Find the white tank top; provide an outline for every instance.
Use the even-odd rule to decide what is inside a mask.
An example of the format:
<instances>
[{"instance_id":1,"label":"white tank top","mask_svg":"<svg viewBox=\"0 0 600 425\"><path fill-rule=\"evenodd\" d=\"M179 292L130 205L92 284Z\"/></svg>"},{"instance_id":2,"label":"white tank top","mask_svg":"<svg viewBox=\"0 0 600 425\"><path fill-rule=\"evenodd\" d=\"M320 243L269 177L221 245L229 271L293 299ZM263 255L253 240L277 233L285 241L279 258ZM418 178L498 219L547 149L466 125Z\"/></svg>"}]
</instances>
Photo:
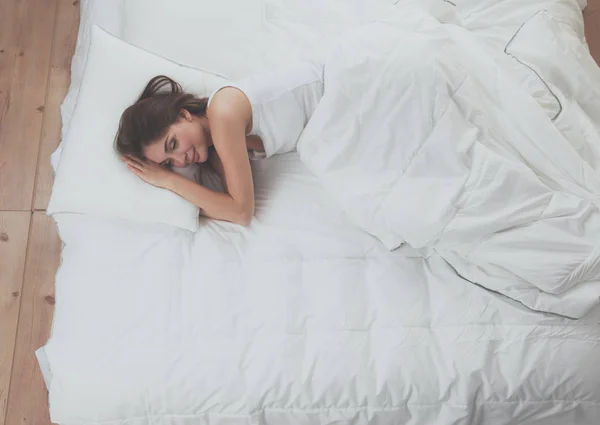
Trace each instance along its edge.
<instances>
[{"instance_id":1,"label":"white tank top","mask_svg":"<svg viewBox=\"0 0 600 425\"><path fill-rule=\"evenodd\" d=\"M255 135L260 137L263 143L265 152L249 151L249 159L261 159L295 150L299 137L323 95L323 67L321 63L305 61L276 69L276 70L251 76L234 83L229 83L219 87L210 95L208 102L208 107L214 95L224 87L235 87L242 91L248 98L252 109L252 127L248 135Z\"/></svg>"}]
</instances>

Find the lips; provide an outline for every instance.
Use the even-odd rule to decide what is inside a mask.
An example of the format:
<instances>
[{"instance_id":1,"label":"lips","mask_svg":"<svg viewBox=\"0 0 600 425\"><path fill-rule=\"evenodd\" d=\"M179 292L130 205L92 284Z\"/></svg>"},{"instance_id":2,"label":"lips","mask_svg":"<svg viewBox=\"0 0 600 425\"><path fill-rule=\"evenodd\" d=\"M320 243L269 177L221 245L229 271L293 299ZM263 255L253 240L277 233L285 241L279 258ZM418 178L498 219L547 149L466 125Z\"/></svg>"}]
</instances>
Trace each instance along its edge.
<instances>
[{"instance_id":1,"label":"lips","mask_svg":"<svg viewBox=\"0 0 600 425\"><path fill-rule=\"evenodd\" d=\"M199 162L199 156L194 146L186 154L186 163L188 164L195 163Z\"/></svg>"}]
</instances>

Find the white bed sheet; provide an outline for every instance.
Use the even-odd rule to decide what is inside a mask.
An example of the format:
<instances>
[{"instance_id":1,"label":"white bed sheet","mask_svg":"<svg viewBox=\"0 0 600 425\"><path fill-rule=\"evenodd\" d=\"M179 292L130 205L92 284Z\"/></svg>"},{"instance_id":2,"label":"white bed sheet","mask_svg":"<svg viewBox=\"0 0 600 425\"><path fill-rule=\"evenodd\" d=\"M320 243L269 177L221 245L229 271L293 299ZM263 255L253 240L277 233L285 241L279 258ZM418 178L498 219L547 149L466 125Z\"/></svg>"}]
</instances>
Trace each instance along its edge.
<instances>
[{"instance_id":1,"label":"white bed sheet","mask_svg":"<svg viewBox=\"0 0 600 425\"><path fill-rule=\"evenodd\" d=\"M62 425L81 424L393 424L398 423L595 424L600 416L600 309L577 321L530 311L520 304L461 279L439 256L405 247L390 253L374 238L355 227L333 203L294 153L254 164L257 205L256 221L247 230L225 223L207 221L197 234L167 227L64 214L54 216L64 245L56 283L56 307L51 338L37 353L49 390L51 420ZM116 35L129 33L125 23L133 17L124 13L136 1L82 1L82 26L73 68L73 83L62 109L65 129L75 101L85 50L85 31L95 22ZM276 10L278 18L264 24L265 34L279 34L270 53L249 66L255 69L312 46L319 53L318 38L301 38L309 32L293 9L313 14L299 2L291 2L288 11L277 2L266 2L264 10ZM342 26L364 22L384 10L367 8L356 0L342 24L325 19L313 24L325 35ZM215 46L213 70L226 74L228 64L217 52L225 46ZM136 25L145 26L129 36L152 30L140 13ZM160 45L164 55L169 52L168 40L177 34L166 34ZM232 44L245 39L231 36ZM295 34L287 42L282 34Z\"/></svg>"}]
</instances>

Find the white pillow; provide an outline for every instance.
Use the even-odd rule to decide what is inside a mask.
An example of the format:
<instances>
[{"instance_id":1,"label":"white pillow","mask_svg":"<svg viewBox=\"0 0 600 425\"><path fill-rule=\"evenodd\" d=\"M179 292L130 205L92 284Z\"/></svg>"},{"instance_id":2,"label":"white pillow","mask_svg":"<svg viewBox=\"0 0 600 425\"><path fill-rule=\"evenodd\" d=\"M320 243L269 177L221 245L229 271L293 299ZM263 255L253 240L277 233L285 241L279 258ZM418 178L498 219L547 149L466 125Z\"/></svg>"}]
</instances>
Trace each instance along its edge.
<instances>
[{"instance_id":1,"label":"white pillow","mask_svg":"<svg viewBox=\"0 0 600 425\"><path fill-rule=\"evenodd\" d=\"M206 96L219 85L226 82L223 78L205 71L180 65L131 45L94 26L91 32L89 51L74 112L63 145L61 156L47 213L84 213L108 216L138 221L163 223L194 231L198 228L198 208L172 192L149 185L127 170L114 149L114 139L122 112L136 100L149 80L159 74L167 75L180 83L185 90L200 96Z\"/></svg>"},{"instance_id":2,"label":"white pillow","mask_svg":"<svg viewBox=\"0 0 600 425\"><path fill-rule=\"evenodd\" d=\"M51 155L50 160L54 173L56 173L62 150L62 140L65 138L74 109L87 56L92 25L98 25L110 33L120 37L123 30L123 25L122 0L80 0L80 16L77 40L74 53L71 59L71 64L70 68L71 74L69 89L60 107L62 125L61 132L61 141L56 149Z\"/></svg>"}]
</instances>

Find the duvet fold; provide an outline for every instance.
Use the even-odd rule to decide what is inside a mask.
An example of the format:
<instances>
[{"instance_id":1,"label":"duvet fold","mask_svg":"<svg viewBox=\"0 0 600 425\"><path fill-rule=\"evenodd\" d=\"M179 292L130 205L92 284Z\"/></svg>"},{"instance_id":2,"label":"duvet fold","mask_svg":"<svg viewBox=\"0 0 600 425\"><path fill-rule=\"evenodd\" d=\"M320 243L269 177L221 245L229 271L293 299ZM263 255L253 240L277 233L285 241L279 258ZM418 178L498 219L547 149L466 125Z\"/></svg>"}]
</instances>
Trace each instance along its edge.
<instances>
[{"instance_id":1,"label":"duvet fold","mask_svg":"<svg viewBox=\"0 0 600 425\"><path fill-rule=\"evenodd\" d=\"M600 292L600 179L595 158L581 156L583 152L595 152L598 135L590 131L576 143L569 139L568 122L557 126L555 121L515 75L515 67L463 28L430 20L403 25L402 15L366 26L338 41L324 61L325 94L297 144L302 160L357 225L379 239L391 251L405 242L416 248L431 247L466 279L516 300L533 309L579 318L598 303ZM594 112L589 102L582 108ZM581 115L570 119L577 125ZM552 58L559 63L559 53Z\"/></svg>"}]
</instances>

